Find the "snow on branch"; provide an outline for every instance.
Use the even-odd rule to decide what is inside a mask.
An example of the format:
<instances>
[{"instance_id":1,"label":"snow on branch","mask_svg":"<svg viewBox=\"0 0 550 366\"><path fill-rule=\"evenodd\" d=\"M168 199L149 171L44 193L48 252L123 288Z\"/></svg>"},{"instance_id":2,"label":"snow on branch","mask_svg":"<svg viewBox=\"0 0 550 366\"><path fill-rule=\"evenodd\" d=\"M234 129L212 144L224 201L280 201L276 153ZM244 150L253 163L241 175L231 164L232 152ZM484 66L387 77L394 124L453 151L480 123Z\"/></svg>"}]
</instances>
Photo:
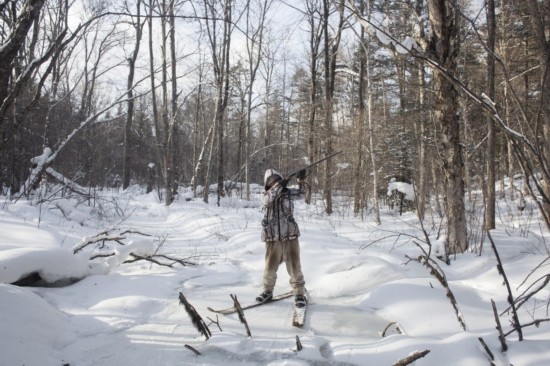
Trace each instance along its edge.
<instances>
[{"instance_id":1,"label":"snow on branch","mask_svg":"<svg viewBox=\"0 0 550 366\"><path fill-rule=\"evenodd\" d=\"M151 235L132 230L125 230L125 231L113 234L110 230L106 230L90 238L86 237L83 237L80 242L73 246L73 255L81 251L86 247L93 244L101 244L101 246L105 246L106 241L114 241L122 245L125 244L121 241L126 239L126 234L136 234L144 236L151 236Z\"/></svg>"},{"instance_id":2,"label":"snow on branch","mask_svg":"<svg viewBox=\"0 0 550 366\"><path fill-rule=\"evenodd\" d=\"M393 364L393 366L404 366L409 365L413 363L417 360L424 357L429 353L430 353L430 350L425 350L421 351L417 351Z\"/></svg>"},{"instance_id":3,"label":"snow on branch","mask_svg":"<svg viewBox=\"0 0 550 366\"><path fill-rule=\"evenodd\" d=\"M33 167L29 176L22 187L20 197L28 195L38 184L44 171L52 164L58 155L74 137L99 117L117 105L124 103L131 99L136 99L147 93L142 93L131 98L126 97L127 90L126 92L113 102L97 112L91 115L83 121L62 141L55 151L48 147L44 148L44 151L42 155L32 158L31 161Z\"/></svg>"}]
</instances>

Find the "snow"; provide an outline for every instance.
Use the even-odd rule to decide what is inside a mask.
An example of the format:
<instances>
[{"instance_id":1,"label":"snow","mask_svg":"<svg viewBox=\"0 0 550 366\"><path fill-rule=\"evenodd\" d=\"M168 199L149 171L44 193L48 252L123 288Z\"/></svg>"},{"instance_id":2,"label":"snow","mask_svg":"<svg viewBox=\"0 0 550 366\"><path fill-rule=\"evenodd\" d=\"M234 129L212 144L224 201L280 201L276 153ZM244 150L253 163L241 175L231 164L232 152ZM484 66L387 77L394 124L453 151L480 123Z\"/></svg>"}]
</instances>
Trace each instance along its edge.
<instances>
[{"instance_id":1,"label":"snow","mask_svg":"<svg viewBox=\"0 0 550 366\"><path fill-rule=\"evenodd\" d=\"M511 330L506 291L488 242L481 253L468 252L454 257L450 267L440 262L468 328L463 330L441 284L419 263L410 259L421 254L413 239L422 237L414 212L400 216L389 210L382 212L382 225L378 226L368 216L364 222L346 213L347 198L337 201L335 214L327 218L321 206L296 202L296 219L300 226L302 265L310 300L304 328L292 327L292 299L250 309L245 314L253 337L248 337L236 314L216 316L205 308L225 308L233 304L229 294L236 294L242 303L249 302L261 291L264 247L259 239L262 214L256 199L250 203L231 196L223 199L220 206L183 198L166 208L153 193L147 194L135 186L125 191L103 192L102 212L67 198L36 206L25 200L14 202L0 197L0 344L0 364L33 366L140 365L390 365L419 351L430 351L414 365L488 365L489 357L478 340L481 336L495 356L494 365L518 365L541 366L550 364L550 322L525 328L522 343L514 333L507 337L508 352L501 352L490 300L495 301L505 333ZM547 256L549 234L537 221L537 210L514 211L514 202L500 202L501 222L492 233L516 297L549 271L545 265L532 272ZM124 263L130 252L144 254L161 253L188 259L197 265L165 267L146 262ZM518 310L522 324L547 317L548 292L546 288ZM84 247L75 255L72 249L108 229L135 230L152 236L127 234L121 245L114 243ZM177 297L180 291L209 325L213 337L207 340L197 332ZM33 272L38 274L50 285L42 287L19 287L9 284ZM288 276L282 264L275 292L289 291ZM90 255L101 249L112 251L112 256L89 261ZM187 344L200 352L198 356L183 346ZM114 203L125 214L117 217ZM296 335L304 348L296 350ZM207 318L218 321L221 330ZM442 238L432 238L435 246Z\"/></svg>"},{"instance_id":2,"label":"snow","mask_svg":"<svg viewBox=\"0 0 550 366\"><path fill-rule=\"evenodd\" d=\"M397 181L393 178L388 184L387 194L388 196L392 196L394 190L398 190L397 191L404 194L404 198L407 200L414 201L415 199L414 185L405 182L401 182Z\"/></svg>"}]
</instances>

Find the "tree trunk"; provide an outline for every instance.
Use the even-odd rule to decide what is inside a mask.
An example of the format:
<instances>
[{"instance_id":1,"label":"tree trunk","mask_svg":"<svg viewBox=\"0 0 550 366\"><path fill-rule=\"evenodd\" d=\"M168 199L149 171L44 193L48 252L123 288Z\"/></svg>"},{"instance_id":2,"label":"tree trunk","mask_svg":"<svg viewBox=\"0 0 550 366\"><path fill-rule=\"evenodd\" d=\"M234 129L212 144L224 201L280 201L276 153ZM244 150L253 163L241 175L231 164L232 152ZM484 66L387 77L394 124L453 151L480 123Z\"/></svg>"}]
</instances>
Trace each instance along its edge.
<instances>
[{"instance_id":1,"label":"tree trunk","mask_svg":"<svg viewBox=\"0 0 550 366\"><path fill-rule=\"evenodd\" d=\"M495 215L496 195L495 188L496 184L495 171L495 165L496 133L493 121L492 116L488 115L487 120L488 133L487 137L486 158L486 187L487 193L485 211L485 229L490 230L495 229ZM496 28L495 0L487 0L486 6L488 35L487 46L488 50L487 59L487 96L494 101L495 93L495 61L494 57Z\"/></svg>"},{"instance_id":2,"label":"tree trunk","mask_svg":"<svg viewBox=\"0 0 550 366\"><path fill-rule=\"evenodd\" d=\"M426 190L427 176L427 163L426 144L427 136L425 104L425 90L426 86L424 65L419 65L418 76L419 93L418 100L420 110L419 131L419 151L418 174L418 185L416 188L416 192L417 210L419 219L423 220L425 216L427 194ZM423 10L424 5L423 0L417 0L416 8L415 9L418 19L420 19L419 34L420 39L424 39L425 35L424 29L425 25L421 15Z\"/></svg>"},{"instance_id":3,"label":"tree trunk","mask_svg":"<svg viewBox=\"0 0 550 366\"><path fill-rule=\"evenodd\" d=\"M325 127L324 131L325 147L324 153L329 157L333 152L333 112L337 55L339 49L343 26L344 26L344 1L342 0L338 3L339 23L334 38L330 38L328 30L329 26L330 4L330 0L323 0L324 9L323 14L324 51L325 61ZM324 165L323 196L326 206L325 210L328 215L332 214L333 210L332 205L332 159L327 159Z\"/></svg>"},{"instance_id":4,"label":"tree trunk","mask_svg":"<svg viewBox=\"0 0 550 366\"><path fill-rule=\"evenodd\" d=\"M162 64L161 68L162 80L162 111L161 118L164 132L164 136L162 149L163 171L165 194L165 205L169 205L173 202L172 185L173 180L172 167L172 158L171 154L172 148L172 133L171 122L169 114L168 85L168 41L167 29L168 19L167 21L168 12L166 0L163 0L161 12L163 16L161 20L162 50Z\"/></svg>"},{"instance_id":5,"label":"tree trunk","mask_svg":"<svg viewBox=\"0 0 550 366\"><path fill-rule=\"evenodd\" d=\"M367 96L368 100L367 105L368 131L369 135L369 143L372 172L373 196L374 216L375 223L379 225L381 224L380 209L378 194L378 168L376 152L376 148L374 140L374 130L372 114L372 104L373 100L372 91L372 82L370 64L370 35L367 41L367 56L366 60L367 82Z\"/></svg>"},{"instance_id":6,"label":"tree trunk","mask_svg":"<svg viewBox=\"0 0 550 366\"><path fill-rule=\"evenodd\" d=\"M160 126L157 98L156 95L155 70L154 59L153 36L153 28L152 24L153 20L153 12L155 0L149 0L148 26L149 40L148 38L149 56L149 66L151 91L152 116L155 133L156 142L155 144L157 156L156 155L156 160L159 164L158 165L157 170L163 178L164 181L165 175L164 160L162 159L163 153L163 141L162 132Z\"/></svg>"},{"instance_id":7,"label":"tree trunk","mask_svg":"<svg viewBox=\"0 0 550 366\"><path fill-rule=\"evenodd\" d=\"M177 194L179 174L179 166L178 162L180 161L179 152L178 147L179 149L178 125L177 121L178 115L178 101L177 78L177 68L175 32L175 0L170 0L169 8L170 30L170 37L171 83L171 102L170 133L171 137L170 142L171 169L172 177L170 185L172 201Z\"/></svg>"},{"instance_id":8,"label":"tree trunk","mask_svg":"<svg viewBox=\"0 0 550 366\"><path fill-rule=\"evenodd\" d=\"M548 4L543 2L541 4L536 0L528 0L531 24L538 52L538 56L541 73L541 88L540 115L535 119L542 119L542 130L543 142L541 143L543 159L546 161L545 167L547 174L550 173L550 37L546 34L550 34L550 30L548 27L548 20L545 25L543 14L548 15ZM542 184L542 188L546 197L550 197L550 183L546 179ZM550 216L550 202L543 200L542 206L546 213L547 218ZM542 8L546 5L546 9Z\"/></svg>"},{"instance_id":9,"label":"tree trunk","mask_svg":"<svg viewBox=\"0 0 550 366\"><path fill-rule=\"evenodd\" d=\"M132 55L128 58L129 70L127 81L127 94L128 98L127 107L127 112L124 137L124 152L123 175L122 182L123 180L123 189L127 189L130 184L130 167L131 159L130 150L132 130L132 126L134 114L134 103L133 88L135 69L135 65L139 52L142 34L141 13L141 0L136 1L136 18L133 25L136 32L135 46Z\"/></svg>"},{"instance_id":10,"label":"tree trunk","mask_svg":"<svg viewBox=\"0 0 550 366\"><path fill-rule=\"evenodd\" d=\"M310 52L309 67L310 77L308 114L307 123L308 125L307 150L309 162L314 162L316 154L315 141L317 109L317 81L318 65L319 51L321 40L321 33L319 29L321 22L315 23L318 19L318 13L317 4L310 0L306 2L309 30L309 42ZM305 186L307 190L305 194L305 203L310 204L311 202L313 182L311 178L311 174L309 174Z\"/></svg>"},{"instance_id":11,"label":"tree trunk","mask_svg":"<svg viewBox=\"0 0 550 366\"><path fill-rule=\"evenodd\" d=\"M364 196L364 181L363 177L364 161L363 151L364 129L364 124L366 112L365 99L365 80L366 56L367 58L366 49L367 45L366 40L365 29L361 27L359 50L359 64L358 97L358 115L356 119L355 134L356 134L355 149L356 152L354 174L354 214L357 218L358 214L365 208L365 204L363 200ZM363 0L359 4L359 11L363 17L365 13L365 5Z\"/></svg>"},{"instance_id":12,"label":"tree trunk","mask_svg":"<svg viewBox=\"0 0 550 366\"><path fill-rule=\"evenodd\" d=\"M219 84L218 85L218 96L216 108L216 119L218 126L218 152L217 203L219 207L222 196L225 196L224 181L224 123L225 111L228 103L230 82L229 78L230 64L230 52L232 12L232 4L231 0L225 0L224 5L224 15L223 38L221 49L222 56L219 70L222 73L218 75Z\"/></svg>"},{"instance_id":13,"label":"tree trunk","mask_svg":"<svg viewBox=\"0 0 550 366\"><path fill-rule=\"evenodd\" d=\"M465 218L463 168L460 134L460 116L458 102L458 93L454 85L439 70L434 70L435 108L435 115L441 127L440 147L444 177L445 201L445 206L447 217L447 234L445 242L446 255L461 253L468 249L467 232ZM432 31L430 44L432 55L442 68L452 76L457 75L457 68L456 57L459 49L458 26L457 22L458 14L458 0L428 0L428 13Z\"/></svg>"}]
</instances>

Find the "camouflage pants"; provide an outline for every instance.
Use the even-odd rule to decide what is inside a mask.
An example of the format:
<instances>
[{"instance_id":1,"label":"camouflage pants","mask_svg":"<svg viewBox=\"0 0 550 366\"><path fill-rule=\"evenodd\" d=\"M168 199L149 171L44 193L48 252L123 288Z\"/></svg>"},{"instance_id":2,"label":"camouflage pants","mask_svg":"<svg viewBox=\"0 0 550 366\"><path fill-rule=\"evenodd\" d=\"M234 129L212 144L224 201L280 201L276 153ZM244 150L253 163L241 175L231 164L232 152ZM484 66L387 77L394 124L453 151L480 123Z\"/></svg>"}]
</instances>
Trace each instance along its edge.
<instances>
[{"instance_id":1,"label":"camouflage pants","mask_svg":"<svg viewBox=\"0 0 550 366\"><path fill-rule=\"evenodd\" d=\"M292 239L294 240L266 242L265 265L263 281L264 290L273 291L277 278L277 271L281 263L285 262L290 279L289 281L294 291L295 295L301 295L305 294L305 283L303 274L301 269L300 254L300 248L298 239Z\"/></svg>"}]
</instances>

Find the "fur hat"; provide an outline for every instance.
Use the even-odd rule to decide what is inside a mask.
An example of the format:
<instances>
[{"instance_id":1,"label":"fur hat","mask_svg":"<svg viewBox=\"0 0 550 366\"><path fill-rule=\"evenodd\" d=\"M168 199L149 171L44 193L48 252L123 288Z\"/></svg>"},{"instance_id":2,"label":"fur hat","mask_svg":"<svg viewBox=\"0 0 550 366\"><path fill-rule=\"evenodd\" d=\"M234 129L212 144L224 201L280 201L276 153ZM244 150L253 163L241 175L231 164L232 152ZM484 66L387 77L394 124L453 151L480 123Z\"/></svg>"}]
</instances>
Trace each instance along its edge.
<instances>
[{"instance_id":1,"label":"fur hat","mask_svg":"<svg viewBox=\"0 0 550 366\"><path fill-rule=\"evenodd\" d=\"M265 189L266 191L270 189L275 183L281 180L282 180L282 175L275 170L273 169L267 169L264 174L264 183Z\"/></svg>"}]
</instances>

